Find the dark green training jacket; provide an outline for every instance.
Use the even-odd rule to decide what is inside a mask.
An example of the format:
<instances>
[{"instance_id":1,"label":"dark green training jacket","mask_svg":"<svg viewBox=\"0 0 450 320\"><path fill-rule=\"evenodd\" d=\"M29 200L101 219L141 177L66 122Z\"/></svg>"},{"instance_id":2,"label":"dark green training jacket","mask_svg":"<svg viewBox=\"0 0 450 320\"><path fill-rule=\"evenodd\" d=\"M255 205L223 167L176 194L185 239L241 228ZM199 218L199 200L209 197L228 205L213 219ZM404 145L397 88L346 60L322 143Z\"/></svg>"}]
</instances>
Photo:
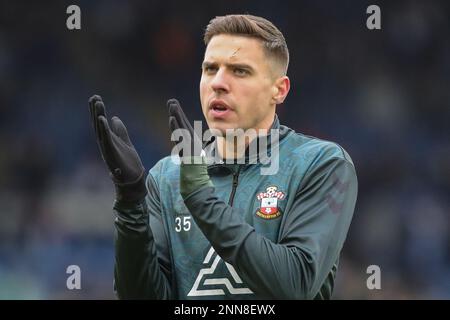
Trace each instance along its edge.
<instances>
[{"instance_id":1,"label":"dark green training jacket","mask_svg":"<svg viewBox=\"0 0 450 320\"><path fill-rule=\"evenodd\" d=\"M271 128L280 129L279 150L279 170L274 175L261 175L262 163L232 164L216 164L208 167L208 172L214 187L206 186L195 191L183 200L180 194L180 167L167 157L158 162L150 171L147 178L148 195L141 204L114 203L116 234L115 289L120 299L330 299L332 292L339 258L353 215L357 194L357 180L353 163L348 154L337 144L296 133L291 129L280 125L277 118Z\"/></svg>"}]
</instances>

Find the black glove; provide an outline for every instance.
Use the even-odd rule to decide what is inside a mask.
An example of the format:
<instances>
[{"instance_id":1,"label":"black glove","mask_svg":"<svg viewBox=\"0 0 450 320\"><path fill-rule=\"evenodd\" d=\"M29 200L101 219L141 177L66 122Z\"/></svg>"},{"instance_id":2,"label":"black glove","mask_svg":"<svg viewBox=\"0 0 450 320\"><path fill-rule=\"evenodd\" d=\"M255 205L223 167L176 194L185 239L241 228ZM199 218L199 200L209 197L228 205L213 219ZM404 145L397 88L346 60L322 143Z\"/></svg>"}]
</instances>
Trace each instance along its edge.
<instances>
[{"instance_id":1,"label":"black glove","mask_svg":"<svg viewBox=\"0 0 450 320\"><path fill-rule=\"evenodd\" d=\"M212 186L212 183L208 174L207 165L205 158L205 153L202 149L202 142L199 137L195 134L194 130L183 111L178 101L174 99L170 99L167 103L169 110L169 126L172 133L178 129L185 129L182 135L183 141L187 144L186 147L191 149L190 156L183 154L181 149L180 154L181 161L180 172L180 193L184 200L195 191L205 186ZM190 145L186 143L190 141Z\"/></svg>"},{"instance_id":2,"label":"black glove","mask_svg":"<svg viewBox=\"0 0 450 320\"><path fill-rule=\"evenodd\" d=\"M117 117L111 118L111 129L106 118L105 107L101 97L96 94L89 99L89 106L91 118L96 135L101 154L110 171L110 175L114 183L116 190L116 199L120 201L135 202L142 200L145 196L147 192L145 185L145 169L136 150L130 140L125 126L121 120Z\"/></svg>"},{"instance_id":3,"label":"black glove","mask_svg":"<svg viewBox=\"0 0 450 320\"><path fill-rule=\"evenodd\" d=\"M178 129L184 129L182 138L184 143L186 143L186 147L190 147L190 157L196 157L202 155L202 142L198 136L194 132L193 128L182 109L179 103L176 99L171 99L167 101L167 105L169 110L169 126L172 133ZM179 155L183 163L183 157L188 156L183 154L183 150L180 150Z\"/></svg>"}]
</instances>

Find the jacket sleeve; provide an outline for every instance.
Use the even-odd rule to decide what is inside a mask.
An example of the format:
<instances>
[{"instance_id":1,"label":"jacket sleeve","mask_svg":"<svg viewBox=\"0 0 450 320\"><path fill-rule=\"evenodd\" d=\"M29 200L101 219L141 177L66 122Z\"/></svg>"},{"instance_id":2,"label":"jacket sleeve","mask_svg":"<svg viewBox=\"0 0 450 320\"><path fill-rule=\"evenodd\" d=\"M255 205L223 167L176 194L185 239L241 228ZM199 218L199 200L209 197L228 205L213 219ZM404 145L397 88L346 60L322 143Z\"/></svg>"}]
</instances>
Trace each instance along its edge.
<instances>
[{"instance_id":1,"label":"jacket sleeve","mask_svg":"<svg viewBox=\"0 0 450 320\"><path fill-rule=\"evenodd\" d=\"M244 281L257 296L266 299L313 299L318 293L323 283L334 267L344 243L353 214L357 193L357 181L353 163L342 158L331 158L318 165L305 176L297 192L291 210L286 213L280 229L280 241L275 243L255 232L254 228L243 220L240 213L216 197L214 187L204 186L198 189L185 198L185 202L196 222L219 255L226 261L234 266Z\"/></svg>"},{"instance_id":2,"label":"jacket sleeve","mask_svg":"<svg viewBox=\"0 0 450 320\"><path fill-rule=\"evenodd\" d=\"M115 218L115 255L114 286L119 299L171 299L173 292L171 284L171 273L169 252L161 214L159 191L153 178L150 173L147 179L147 197L139 204L129 204L116 201L114 205Z\"/></svg>"}]
</instances>

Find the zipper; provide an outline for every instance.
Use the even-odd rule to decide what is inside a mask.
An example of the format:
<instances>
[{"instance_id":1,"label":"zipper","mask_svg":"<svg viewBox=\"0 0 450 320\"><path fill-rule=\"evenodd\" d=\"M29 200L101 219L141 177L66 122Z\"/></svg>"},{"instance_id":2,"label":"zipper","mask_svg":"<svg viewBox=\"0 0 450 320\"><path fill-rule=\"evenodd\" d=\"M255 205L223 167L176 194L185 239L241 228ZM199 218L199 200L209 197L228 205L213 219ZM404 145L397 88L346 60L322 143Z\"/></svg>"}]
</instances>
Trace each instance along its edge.
<instances>
[{"instance_id":1,"label":"zipper","mask_svg":"<svg viewBox=\"0 0 450 320\"><path fill-rule=\"evenodd\" d=\"M229 205L232 206L233 204L234 199L236 190L238 185L239 174L241 169L241 166L239 166L237 172L234 172L233 174L233 178L232 189L229 200Z\"/></svg>"}]
</instances>

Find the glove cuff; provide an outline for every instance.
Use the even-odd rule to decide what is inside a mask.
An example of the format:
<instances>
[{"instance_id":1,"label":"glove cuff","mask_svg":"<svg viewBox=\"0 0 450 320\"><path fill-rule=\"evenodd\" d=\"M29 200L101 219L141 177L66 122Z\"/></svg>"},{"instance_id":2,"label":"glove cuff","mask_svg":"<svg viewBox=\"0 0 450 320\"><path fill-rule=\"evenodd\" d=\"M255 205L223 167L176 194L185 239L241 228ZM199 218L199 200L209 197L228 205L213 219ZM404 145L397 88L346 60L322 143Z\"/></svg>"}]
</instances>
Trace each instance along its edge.
<instances>
[{"instance_id":1,"label":"glove cuff","mask_svg":"<svg viewBox=\"0 0 450 320\"><path fill-rule=\"evenodd\" d=\"M116 200L120 202L129 203L140 203L144 199L147 194L147 191L145 183L145 169L136 181L128 183L114 183L115 188L116 192Z\"/></svg>"},{"instance_id":2,"label":"glove cuff","mask_svg":"<svg viewBox=\"0 0 450 320\"><path fill-rule=\"evenodd\" d=\"M193 157L186 163L182 162L180 168L180 192L184 200L193 192L199 189L204 186L213 186L213 185L208 174L207 167L206 159L203 157Z\"/></svg>"}]
</instances>

